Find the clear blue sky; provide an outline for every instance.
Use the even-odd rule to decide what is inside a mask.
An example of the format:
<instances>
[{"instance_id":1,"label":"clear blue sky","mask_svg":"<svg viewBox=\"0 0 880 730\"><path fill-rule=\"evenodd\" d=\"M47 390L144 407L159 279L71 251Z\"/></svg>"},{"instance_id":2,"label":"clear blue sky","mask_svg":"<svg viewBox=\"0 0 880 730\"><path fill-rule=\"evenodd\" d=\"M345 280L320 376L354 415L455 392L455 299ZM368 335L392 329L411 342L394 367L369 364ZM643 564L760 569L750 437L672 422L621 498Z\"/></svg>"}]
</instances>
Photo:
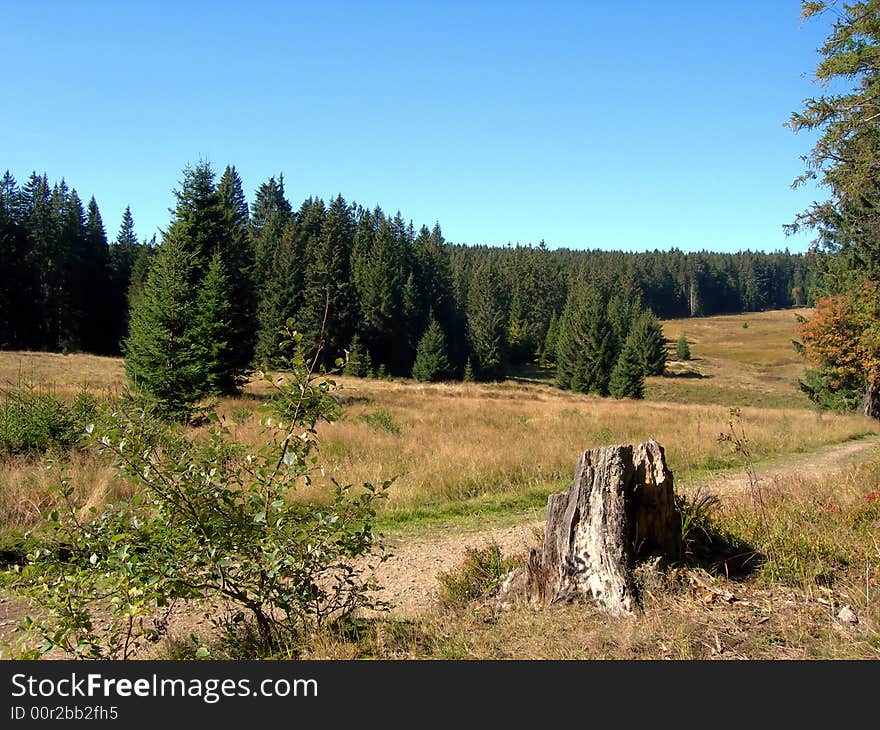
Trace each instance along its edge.
<instances>
[{"instance_id":1,"label":"clear blue sky","mask_svg":"<svg viewBox=\"0 0 880 730\"><path fill-rule=\"evenodd\" d=\"M786 238L781 228L822 191L789 189L815 139L782 126L804 98L820 91L811 81L828 21L800 23L798 0L631 2L240 2L31 2L0 0L0 46L3 56L0 164L23 182L32 170L67 180L85 198L96 196L110 239L115 237L124 207L130 204L140 238L166 225L183 166L204 157L219 174L227 163L237 165L250 201L258 184L283 171L289 200L296 206L308 195L333 196L403 214L417 226L439 220L448 241L467 243L545 242L552 247L627 249L805 250L810 237Z\"/></svg>"}]
</instances>

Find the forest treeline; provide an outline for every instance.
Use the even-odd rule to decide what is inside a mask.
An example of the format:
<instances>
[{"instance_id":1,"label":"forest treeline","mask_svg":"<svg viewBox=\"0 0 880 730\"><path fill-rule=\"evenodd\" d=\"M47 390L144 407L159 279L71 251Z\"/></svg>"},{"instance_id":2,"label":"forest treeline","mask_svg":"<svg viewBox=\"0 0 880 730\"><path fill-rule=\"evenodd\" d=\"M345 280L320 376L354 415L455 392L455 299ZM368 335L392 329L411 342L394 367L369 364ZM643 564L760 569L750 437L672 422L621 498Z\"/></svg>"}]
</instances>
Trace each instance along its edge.
<instances>
[{"instance_id":1,"label":"forest treeline","mask_svg":"<svg viewBox=\"0 0 880 730\"><path fill-rule=\"evenodd\" d=\"M20 186L8 171L0 183L0 348L88 352L146 358L159 341L138 348L132 335L138 325L156 330L155 318L179 296L178 309L165 315L189 321L189 355L219 359L225 364L210 376L215 390L230 390L251 366L271 362L276 355L280 329L290 317L309 343L315 345L328 307L323 354L328 364L348 350L353 371L394 375L459 378L491 379L503 376L508 368L530 362L555 363L560 333L578 301L596 299L587 309L608 319L602 324L617 340L615 358L623 348L629 327L644 310L665 318L760 310L809 303L811 282L807 257L786 252L688 253L677 250L636 253L550 249L545 244L496 247L447 243L438 224L417 229L400 215L351 203L338 196L327 202L311 196L295 208L286 197L282 176L262 183L249 203L235 167L227 167L218 179L207 162L186 167L161 244L136 239L131 211L127 208L115 239L109 241L96 199L86 202L63 180L51 184L46 175L34 174Z\"/></svg>"}]
</instances>

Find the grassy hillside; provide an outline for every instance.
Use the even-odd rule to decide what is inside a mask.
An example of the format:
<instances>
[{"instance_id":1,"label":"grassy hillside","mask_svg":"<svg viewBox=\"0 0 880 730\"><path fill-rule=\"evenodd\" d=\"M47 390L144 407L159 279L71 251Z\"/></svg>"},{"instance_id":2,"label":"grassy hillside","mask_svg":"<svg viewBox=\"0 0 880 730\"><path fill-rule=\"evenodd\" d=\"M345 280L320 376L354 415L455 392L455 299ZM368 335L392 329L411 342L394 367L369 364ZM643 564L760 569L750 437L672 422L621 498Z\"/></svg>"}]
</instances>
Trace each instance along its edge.
<instances>
[{"instance_id":1,"label":"grassy hillside","mask_svg":"<svg viewBox=\"0 0 880 730\"><path fill-rule=\"evenodd\" d=\"M796 335L794 311L785 311L664 322L664 330L672 343L685 326L694 359L684 363L670 361L670 376L649 378L646 401L616 400L561 391L552 386L552 373L542 372L493 384L420 384L410 380L390 381L341 377L343 413L339 423L321 426L321 452L327 475L298 497L319 500L327 493L330 478L349 484L397 478L385 508L391 522L428 516L541 508L548 493L562 488L570 477L576 454L583 449L615 443L633 443L652 438L663 444L679 483L694 475L738 465L736 456L716 438L726 429L730 406L743 406L742 414L754 456L760 460L807 452L879 431L878 425L857 415L817 414L796 387L803 365L789 344ZM83 386L99 394L117 392L125 385L121 359L81 355L5 352L0 353L0 387L9 388L24 380L71 399ZM47 502L39 463L15 458L0 465L0 525L24 530L34 525ZM236 438L248 444L260 442L259 407L265 385L258 381L249 385L241 397L223 400L218 407ZM75 455L71 470L82 475L87 502L97 504L126 486L114 480L112 468L86 455Z\"/></svg>"},{"instance_id":2,"label":"grassy hillside","mask_svg":"<svg viewBox=\"0 0 880 730\"><path fill-rule=\"evenodd\" d=\"M808 408L812 405L797 386L797 380L803 375L804 361L794 350L791 341L797 338L797 315L808 315L809 309L790 309L725 316L669 320L663 322L664 333L669 343L670 361L667 377L648 379L646 397L653 400L778 408ZM683 332L688 340L692 357L688 362L675 362L675 344Z\"/></svg>"},{"instance_id":3,"label":"grassy hillside","mask_svg":"<svg viewBox=\"0 0 880 730\"><path fill-rule=\"evenodd\" d=\"M379 520L403 556L380 576L391 599L419 610L361 624L343 634L325 633L291 649L295 656L413 658L880 658L875 588L880 578L878 483L880 464L875 444L880 425L861 416L816 412L796 386L804 366L789 344L797 336L794 310L664 322L671 353L680 332L687 333L693 360L669 363L669 375L649 379L645 401L619 401L561 391L552 386L552 372L536 369L494 384L421 384L414 381L340 378L342 414L338 423L320 426L321 460L327 472L295 498L322 501L333 479L347 484L396 478ZM526 608L497 615L480 602L451 610L440 607L438 573L455 568L467 548L498 539L515 555L537 542L534 525L542 521L547 494L567 487L578 452L589 447L652 439L664 444L679 490L689 495L695 532L725 535L749 554L764 555L734 580L693 567L677 569L660 583L645 586L644 611L630 621L614 622L591 606L558 606L541 613ZM101 396L119 393L126 386L121 359L22 352L0 352L0 389L14 389L26 382L71 401L83 387ZM54 500L49 488L53 475L42 458L0 458L0 551L18 534L38 527ZM113 466L89 453L74 452L62 462L80 503L100 509L107 501L130 497L131 487L117 479ZM740 407L751 450L765 476L762 514L742 483L740 458L717 438L727 427L731 407ZM242 395L216 404L234 437L248 445L261 442L258 407L265 397L265 383L254 381ZM14 598L0 601L0 651L24 610ZM192 642L173 639L155 650L162 656L186 656ZM852 608L862 621L854 629L835 618L844 605ZM187 611L178 616L180 637L196 630ZM707 490L720 498L699 502ZM230 647L215 646L218 657Z\"/></svg>"}]
</instances>

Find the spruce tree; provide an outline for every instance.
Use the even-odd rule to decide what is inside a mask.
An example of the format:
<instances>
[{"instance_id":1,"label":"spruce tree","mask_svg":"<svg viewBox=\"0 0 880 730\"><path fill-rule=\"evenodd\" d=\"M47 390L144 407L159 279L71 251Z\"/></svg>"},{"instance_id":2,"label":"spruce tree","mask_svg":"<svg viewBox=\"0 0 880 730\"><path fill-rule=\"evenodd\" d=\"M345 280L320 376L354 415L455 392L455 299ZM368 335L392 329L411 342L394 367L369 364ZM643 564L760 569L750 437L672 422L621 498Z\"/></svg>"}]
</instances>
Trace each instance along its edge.
<instances>
[{"instance_id":1,"label":"spruce tree","mask_svg":"<svg viewBox=\"0 0 880 730\"><path fill-rule=\"evenodd\" d=\"M691 354L688 342L684 332L682 332L678 339L676 347L676 356L679 361L685 361L690 360Z\"/></svg>"},{"instance_id":2,"label":"spruce tree","mask_svg":"<svg viewBox=\"0 0 880 730\"><path fill-rule=\"evenodd\" d=\"M240 177L234 167L227 166L217 186L218 201L221 211L221 231L216 250L220 252L227 282L226 296L229 310L228 326L230 331L224 336L229 345L227 353L231 370L245 372L253 361L256 342L257 297L253 278L255 261L249 230L249 212ZM235 378L225 383L225 387L231 387L240 380Z\"/></svg>"},{"instance_id":3,"label":"spruce tree","mask_svg":"<svg viewBox=\"0 0 880 730\"><path fill-rule=\"evenodd\" d=\"M508 357L506 323L507 325L506 298L499 272L490 260L486 260L475 269L469 286L467 314L468 318L468 332L473 354L476 360L475 373L482 380L495 380L503 378L506 373Z\"/></svg>"},{"instance_id":4,"label":"spruce tree","mask_svg":"<svg viewBox=\"0 0 880 730\"><path fill-rule=\"evenodd\" d=\"M86 351L107 354L115 351L118 342L115 337L114 310L109 306L112 299L109 262L109 248L101 215L96 201L93 196L87 206L85 238L85 246L82 257L82 274L84 285L82 293L82 308L84 316L82 332L82 344Z\"/></svg>"},{"instance_id":5,"label":"spruce tree","mask_svg":"<svg viewBox=\"0 0 880 730\"><path fill-rule=\"evenodd\" d=\"M556 346L558 337L559 321L555 311L551 317L541 354L540 360L540 364L545 367L552 365L555 361Z\"/></svg>"},{"instance_id":6,"label":"spruce tree","mask_svg":"<svg viewBox=\"0 0 880 730\"><path fill-rule=\"evenodd\" d=\"M606 307L600 292L590 285L580 282L573 286L561 318L556 353L557 383L561 388L607 395L610 373L616 359L614 348L614 338L605 315Z\"/></svg>"},{"instance_id":7,"label":"spruce tree","mask_svg":"<svg viewBox=\"0 0 880 730\"><path fill-rule=\"evenodd\" d=\"M466 362L464 369L462 378L463 382L474 382L476 378L472 364L471 356L468 356Z\"/></svg>"},{"instance_id":8,"label":"spruce tree","mask_svg":"<svg viewBox=\"0 0 880 730\"><path fill-rule=\"evenodd\" d=\"M435 382L449 379L451 372L451 368L447 353L446 338L436 319L432 316L422 338L420 339L412 372L413 379L425 382Z\"/></svg>"},{"instance_id":9,"label":"spruce tree","mask_svg":"<svg viewBox=\"0 0 880 730\"><path fill-rule=\"evenodd\" d=\"M133 217L129 206L125 210L115 242L108 247L109 289L107 307L112 318L110 323L112 343L110 343L113 351L118 351L127 334L129 306L128 294L136 263L140 257L145 255L145 244L140 244L135 234ZM144 280L142 276L137 288L139 292ZM141 270L144 266L145 261L141 263Z\"/></svg>"},{"instance_id":10,"label":"spruce tree","mask_svg":"<svg viewBox=\"0 0 880 730\"><path fill-rule=\"evenodd\" d=\"M277 183L274 176L258 187L251 209L249 229L252 249L254 253L254 264L253 279L258 292L262 292L272 275L277 246L285 229L293 217L291 206L284 194L283 174Z\"/></svg>"},{"instance_id":11,"label":"spruce tree","mask_svg":"<svg viewBox=\"0 0 880 730\"><path fill-rule=\"evenodd\" d=\"M192 272L193 288L197 287L205 272L216 249L221 248L226 228L225 213L214 180L215 176L208 161L200 161L195 165L184 168L180 189L173 192L177 202L172 214L172 219L164 234L163 241L173 236L190 252L194 255L194 264Z\"/></svg>"},{"instance_id":12,"label":"spruce tree","mask_svg":"<svg viewBox=\"0 0 880 730\"><path fill-rule=\"evenodd\" d=\"M356 332L347 350L348 354L343 373L353 377L370 377L371 364L367 361L368 356L365 352L361 340Z\"/></svg>"},{"instance_id":13,"label":"spruce tree","mask_svg":"<svg viewBox=\"0 0 880 730\"><path fill-rule=\"evenodd\" d=\"M625 342L617 362L611 372L608 388L610 395L616 398L626 398L641 399L644 395L644 376L639 343L632 333Z\"/></svg>"},{"instance_id":14,"label":"spruce tree","mask_svg":"<svg viewBox=\"0 0 880 730\"><path fill-rule=\"evenodd\" d=\"M227 339L235 332L231 325L234 312L228 294L230 285L225 263L218 250L212 258L198 293L193 331L193 337L204 379L203 388L204 393L214 395L237 392L245 378L245 370L236 357L234 344Z\"/></svg>"},{"instance_id":15,"label":"spruce tree","mask_svg":"<svg viewBox=\"0 0 880 730\"><path fill-rule=\"evenodd\" d=\"M329 365L342 355L354 332L355 313L350 283L350 259L354 230L352 211L341 195L337 196L327 209L321 200L307 200L299 214L300 235L305 237L304 255L305 261L303 299L295 318L297 328L303 333L305 347L313 351L318 345L323 326L324 346L322 352L323 365Z\"/></svg>"},{"instance_id":16,"label":"spruce tree","mask_svg":"<svg viewBox=\"0 0 880 730\"><path fill-rule=\"evenodd\" d=\"M645 310L635 320L629 333L634 339L634 343L637 349L638 358L645 376L662 375L665 369L667 359L666 344L661 325L656 316L649 310Z\"/></svg>"},{"instance_id":17,"label":"spruce tree","mask_svg":"<svg viewBox=\"0 0 880 730\"><path fill-rule=\"evenodd\" d=\"M370 228L358 225L358 238L352 261L352 282L360 310L359 327L368 348L378 363L383 364L394 373L409 374L412 364L411 353L406 335L412 308L408 306L406 292L410 268L404 232L377 209L369 217Z\"/></svg>"},{"instance_id":18,"label":"spruce tree","mask_svg":"<svg viewBox=\"0 0 880 730\"><path fill-rule=\"evenodd\" d=\"M86 233L85 209L75 189L69 190L63 179L53 190L52 201L60 226L56 243L56 265L59 269L53 278L57 288L54 293L52 317L54 334L50 340L49 349L65 351L81 351L84 346L84 333L87 323L85 304L87 286Z\"/></svg>"},{"instance_id":19,"label":"spruce tree","mask_svg":"<svg viewBox=\"0 0 880 730\"><path fill-rule=\"evenodd\" d=\"M124 346L126 374L133 389L154 405L159 416L174 420L186 420L198 399L204 395L206 388L206 371L201 359L203 354L196 335L197 305L192 289L197 256L185 247L179 239L171 236L162 244L152 262L141 294L134 300L130 320L130 332Z\"/></svg>"},{"instance_id":20,"label":"spruce tree","mask_svg":"<svg viewBox=\"0 0 880 730\"><path fill-rule=\"evenodd\" d=\"M445 242L439 223L435 223L431 231L424 225L415 239L413 246L417 294L420 298L416 331L423 332L432 313L447 338L449 360L455 371L460 372L467 356L466 325L462 310L455 298L455 288L450 255L450 246Z\"/></svg>"}]
</instances>

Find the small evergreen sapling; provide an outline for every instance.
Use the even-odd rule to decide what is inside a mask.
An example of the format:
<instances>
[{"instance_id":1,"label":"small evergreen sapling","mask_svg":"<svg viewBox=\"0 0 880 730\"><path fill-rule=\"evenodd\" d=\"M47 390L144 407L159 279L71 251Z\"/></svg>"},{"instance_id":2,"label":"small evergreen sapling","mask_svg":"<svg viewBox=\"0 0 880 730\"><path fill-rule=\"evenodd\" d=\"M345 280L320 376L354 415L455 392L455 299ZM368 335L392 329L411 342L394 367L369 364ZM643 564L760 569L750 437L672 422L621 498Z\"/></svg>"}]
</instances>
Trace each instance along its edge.
<instances>
[{"instance_id":1,"label":"small evergreen sapling","mask_svg":"<svg viewBox=\"0 0 880 730\"><path fill-rule=\"evenodd\" d=\"M412 373L415 379L424 382L434 382L449 379L451 368L447 354L446 340L443 332L436 320L432 316L418 346Z\"/></svg>"},{"instance_id":2,"label":"small evergreen sapling","mask_svg":"<svg viewBox=\"0 0 880 730\"><path fill-rule=\"evenodd\" d=\"M678 339L676 347L676 356L679 361L685 361L690 360L691 354L688 342L684 332L682 332Z\"/></svg>"}]
</instances>

